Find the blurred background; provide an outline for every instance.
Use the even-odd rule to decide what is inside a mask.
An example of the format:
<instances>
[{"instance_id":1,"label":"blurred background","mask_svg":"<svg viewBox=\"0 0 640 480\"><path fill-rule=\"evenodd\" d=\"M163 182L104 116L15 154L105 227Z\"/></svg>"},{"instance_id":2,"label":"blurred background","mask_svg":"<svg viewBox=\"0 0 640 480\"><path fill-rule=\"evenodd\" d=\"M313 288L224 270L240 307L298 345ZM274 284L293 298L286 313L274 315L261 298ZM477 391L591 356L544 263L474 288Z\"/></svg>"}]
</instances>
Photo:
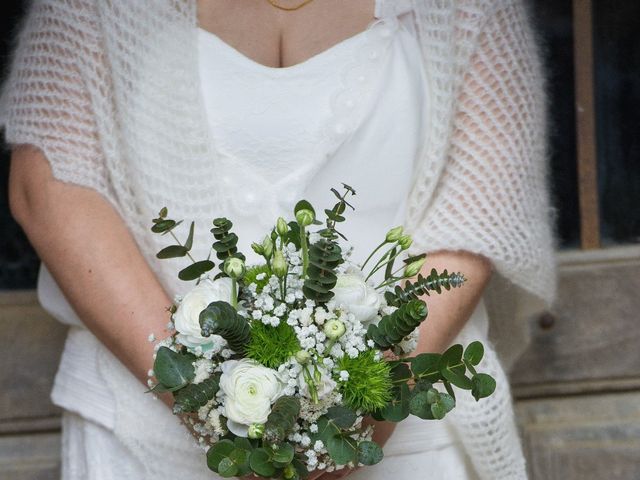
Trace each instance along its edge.
<instances>
[{"instance_id":1,"label":"blurred background","mask_svg":"<svg viewBox=\"0 0 640 480\"><path fill-rule=\"evenodd\" d=\"M547 64L551 129L551 175L553 200L557 208L558 260L560 267L559 301L550 311L530 320L533 342L510 373L519 422L532 480L640 479L640 213L640 0L529 0ZM8 151L3 144L0 162L0 398L0 479L23 480L58 479L60 412L49 402L49 393L65 337L65 328L46 315L38 305L35 290L39 260L20 229L10 217L7 199ZM27 2L4 0L1 7L0 69L6 71L10 40Z\"/></svg>"}]
</instances>

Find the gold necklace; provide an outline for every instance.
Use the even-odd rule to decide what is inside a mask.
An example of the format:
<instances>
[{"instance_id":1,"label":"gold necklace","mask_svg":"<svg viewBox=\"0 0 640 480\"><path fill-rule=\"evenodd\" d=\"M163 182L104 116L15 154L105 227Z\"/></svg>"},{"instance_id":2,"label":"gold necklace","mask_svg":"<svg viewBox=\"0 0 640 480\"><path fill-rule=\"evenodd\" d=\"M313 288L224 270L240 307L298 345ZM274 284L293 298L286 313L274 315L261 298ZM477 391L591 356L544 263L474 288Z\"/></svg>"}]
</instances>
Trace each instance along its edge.
<instances>
[{"instance_id":1,"label":"gold necklace","mask_svg":"<svg viewBox=\"0 0 640 480\"><path fill-rule=\"evenodd\" d=\"M281 10L288 11L294 11L299 9L305 6L313 1L314 0L305 0L300 4L296 6L292 7L286 7L278 4L276 0L268 0L268 1L272 6Z\"/></svg>"}]
</instances>

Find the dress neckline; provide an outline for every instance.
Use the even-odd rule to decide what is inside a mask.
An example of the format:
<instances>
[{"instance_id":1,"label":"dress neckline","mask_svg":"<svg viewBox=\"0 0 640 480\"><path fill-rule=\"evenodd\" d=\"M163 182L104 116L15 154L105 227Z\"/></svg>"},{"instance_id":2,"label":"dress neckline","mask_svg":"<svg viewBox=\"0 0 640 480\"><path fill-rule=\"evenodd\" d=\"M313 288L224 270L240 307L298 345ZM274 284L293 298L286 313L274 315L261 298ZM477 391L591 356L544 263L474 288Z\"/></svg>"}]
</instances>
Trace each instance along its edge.
<instances>
[{"instance_id":1,"label":"dress neckline","mask_svg":"<svg viewBox=\"0 0 640 480\"><path fill-rule=\"evenodd\" d=\"M295 72L331 61L333 56L364 40L373 28L384 20L380 18L374 18L365 29L346 38L298 63L284 67L272 67L261 63L253 59L241 52L214 33L197 25L200 37L211 44L216 45L229 56L246 65L250 68L270 73L276 73Z\"/></svg>"}]
</instances>

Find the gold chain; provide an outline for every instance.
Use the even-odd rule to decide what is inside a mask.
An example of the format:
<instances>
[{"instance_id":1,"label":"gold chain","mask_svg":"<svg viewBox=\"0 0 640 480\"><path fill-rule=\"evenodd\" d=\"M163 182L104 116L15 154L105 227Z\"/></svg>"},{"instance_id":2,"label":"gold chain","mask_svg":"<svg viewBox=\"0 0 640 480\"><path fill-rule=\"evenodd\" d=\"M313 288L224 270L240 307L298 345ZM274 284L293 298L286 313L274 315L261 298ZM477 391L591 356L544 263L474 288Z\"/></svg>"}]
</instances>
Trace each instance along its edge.
<instances>
[{"instance_id":1,"label":"gold chain","mask_svg":"<svg viewBox=\"0 0 640 480\"><path fill-rule=\"evenodd\" d=\"M313 1L314 0L305 0L300 4L296 6L292 7L286 7L278 4L276 0L268 0L268 1L272 6L281 10L288 11L294 11L299 9L305 6Z\"/></svg>"}]
</instances>

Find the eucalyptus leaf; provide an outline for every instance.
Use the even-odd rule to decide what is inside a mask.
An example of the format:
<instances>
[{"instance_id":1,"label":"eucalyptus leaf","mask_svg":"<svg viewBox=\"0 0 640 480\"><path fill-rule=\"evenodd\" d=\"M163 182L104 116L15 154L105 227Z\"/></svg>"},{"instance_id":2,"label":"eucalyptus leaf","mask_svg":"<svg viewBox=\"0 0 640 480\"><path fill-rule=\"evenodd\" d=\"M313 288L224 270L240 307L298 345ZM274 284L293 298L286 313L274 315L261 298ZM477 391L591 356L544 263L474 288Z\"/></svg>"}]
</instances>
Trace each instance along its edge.
<instances>
[{"instance_id":1,"label":"eucalyptus leaf","mask_svg":"<svg viewBox=\"0 0 640 480\"><path fill-rule=\"evenodd\" d=\"M151 227L151 231L155 233L162 233L166 231L168 231L176 225L176 222L173 220L160 220L160 221L156 223Z\"/></svg>"},{"instance_id":2,"label":"eucalyptus leaf","mask_svg":"<svg viewBox=\"0 0 640 480\"><path fill-rule=\"evenodd\" d=\"M312 441L314 442L320 440L326 445L331 437L335 435L340 433L339 428L331 421L325 416L321 416L317 421L318 431L312 435Z\"/></svg>"},{"instance_id":3,"label":"eucalyptus leaf","mask_svg":"<svg viewBox=\"0 0 640 480\"><path fill-rule=\"evenodd\" d=\"M383 451L381 447L376 443L372 441L362 441L358 443L358 462L368 466L376 464L380 462L383 458Z\"/></svg>"},{"instance_id":4,"label":"eucalyptus leaf","mask_svg":"<svg viewBox=\"0 0 640 480\"><path fill-rule=\"evenodd\" d=\"M188 253L188 249L183 246L179 245L172 245L164 248L157 253L156 257L160 259L166 259L171 258L184 257Z\"/></svg>"},{"instance_id":5,"label":"eucalyptus leaf","mask_svg":"<svg viewBox=\"0 0 640 480\"><path fill-rule=\"evenodd\" d=\"M189 252L192 248L193 243L194 233L195 222L192 221L190 225L188 237L184 245L184 248Z\"/></svg>"},{"instance_id":6,"label":"eucalyptus leaf","mask_svg":"<svg viewBox=\"0 0 640 480\"><path fill-rule=\"evenodd\" d=\"M335 435L330 438L326 447L329 454L336 464L344 465L350 462L354 462L357 460L358 456L357 442L349 436Z\"/></svg>"},{"instance_id":7,"label":"eucalyptus leaf","mask_svg":"<svg viewBox=\"0 0 640 480\"><path fill-rule=\"evenodd\" d=\"M271 456L268 450L264 448L257 448L252 451L249 458L249 463L252 470L259 475L266 477L272 477L275 473L276 470L271 460Z\"/></svg>"},{"instance_id":8,"label":"eucalyptus leaf","mask_svg":"<svg viewBox=\"0 0 640 480\"><path fill-rule=\"evenodd\" d=\"M207 452L207 464L209 468L215 472L218 472L218 467L220 463L223 459L228 458L232 451L236 448L231 440L225 439L218 442L211 446Z\"/></svg>"},{"instance_id":9,"label":"eucalyptus leaf","mask_svg":"<svg viewBox=\"0 0 640 480\"><path fill-rule=\"evenodd\" d=\"M482 398L490 396L495 390L496 386L496 382L494 378L487 374L479 373L474 375L472 379L472 383L473 385L471 391L472 394L477 401Z\"/></svg>"},{"instance_id":10,"label":"eucalyptus leaf","mask_svg":"<svg viewBox=\"0 0 640 480\"><path fill-rule=\"evenodd\" d=\"M235 477L239 470L238 466L231 458L225 457L220 462L218 465L218 474L225 478Z\"/></svg>"},{"instance_id":11,"label":"eucalyptus leaf","mask_svg":"<svg viewBox=\"0 0 640 480\"><path fill-rule=\"evenodd\" d=\"M184 354L175 352L167 347L161 346L157 353L153 368L156 379L164 386L170 389L175 389L188 384L195 376L195 371L193 365L195 360L195 356L191 354Z\"/></svg>"},{"instance_id":12,"label":"eucalyptus leaf","mask_svg":"<svg viewBox=\"0 0 640 480\"><path fill-rule=\"evenodd\" d=\"M467 346L464 352L464 359L468 362L473 365L478 365L482 359L484 355L484 347L482 343L478 341L474 341Z\"/></svg>"},{"instance_id":13,"label":"eucalyptus leaf","mask_svg":"<svg viewBox=\"0 0 640 480\"><path fill-rule=\"evenodd\" d=\"M273 460L280 463L285 464L289 464L293 460L294 454L294 448L291 444L287 443L282 443L273 449Z\"/></svg>"},{"instance_id":14,"label":"eucalyptus leaf","mask_svg":"<svg viewBox=\"0 0 640 480\"><path fill-rule=\"evenodd\" d=\"M357 417L356 413L352 410L344 406L336 406L329 408L326 415L332 421L341 429L347 429L351 427L354 423Z\"/></svg>"},{"instance_id":15,"label":"eucalyptus leaf","mask_svg":"<svg viewBox=\"0 0 640 480\"><path fill-rule=\"evenodd\" d=\"M395 422L399 422L405 419L409 414L409 398L410 394L408 385L405 383L399 386L397 397L390 402L381 412L381 413L385 420Z\"/></svg>"},{"instance_id":16,"label":"eucalyptus leaf","mask_svg":"<svg viewBox=\"0 0 640 480\"><path fill-rule=\"evenodd\" d=\"M422 391L417 394L411 398L409 406L411 414L423 419L434 419L434 418L429 401L429 397L428 392Z\"/></svg>"},{"instance_id":17,"label":"eucalyptus leaf","mask_svg":"<svg viewBox=\"0 0 640 480\"><path fill-rule=\"evenodd\" d=\"M441 354L433 353L424 353L418 355L413 359L411 361L411 369L414 375L433 383L437 381L440 377L440 364Z\"/></svg>"},{"instance_id":18,"label":"eucalyptus leaf","mask_svg":"<svg viewBox=\"0 0 640 480\"><path fill-rule=\"evenodd\" d=\"M187 281L195 280L205 273L213 269L215 266L214 262L207 260L196 262L188 266L183 269L178 273L178 277L180 280Z\"/></svg>"}]
</instances>

